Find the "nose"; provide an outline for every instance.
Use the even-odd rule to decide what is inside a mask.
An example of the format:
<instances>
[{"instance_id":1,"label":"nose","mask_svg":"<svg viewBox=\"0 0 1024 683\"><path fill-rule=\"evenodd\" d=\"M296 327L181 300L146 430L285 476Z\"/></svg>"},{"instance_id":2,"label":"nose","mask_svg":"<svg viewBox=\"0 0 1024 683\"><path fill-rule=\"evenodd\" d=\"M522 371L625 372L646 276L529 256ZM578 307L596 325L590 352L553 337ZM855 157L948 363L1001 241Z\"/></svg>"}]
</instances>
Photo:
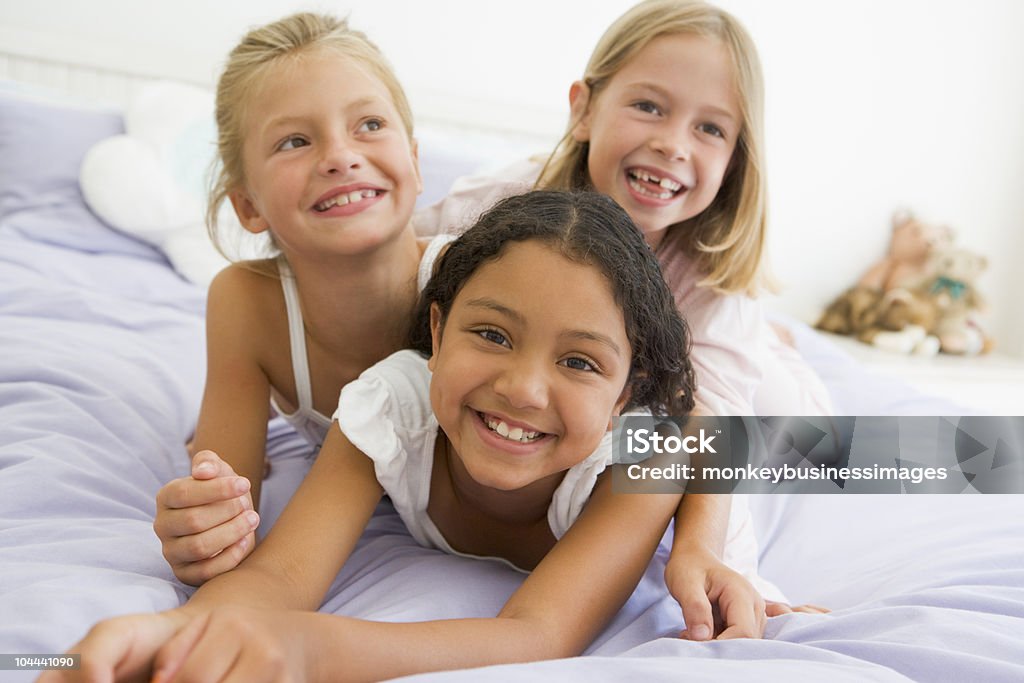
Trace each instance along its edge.
<instances>
[{"instance_id":1,"label":"nose","mask_svg":"<svg viewBox=\"0 0 1024 683\"><path fill-rule=\"evenodd\" d=\"M342 136L335 136L323 142L322 152L317 167L319 173L325 175L332 175L343 174L350 170L358 169L363 162L363 158L352 141Z\"/></svg>"},{"instance_id":2,"label":"nose","mask_svg":"<svg viewBox=\"0 0 1024 683\"><path fill-rule=\"evenodd\" d=\"M549 382L548 371L544 363L531 359L520 358L509 362L502 368L495 380L493 386L495 393L504 398L510 406L519 409L534 409L541 410L547 408L549 396Z\"/></svg>"},{"instance_id":3,"label":"nose","mask_svg":"<svg viewBox=\"0 0 1024 683\"><path fill-rule=\"evenodd\" d=\"M692 142L688 132L683 126L665 125L658 129L651 139L650 146L652 150L667 160L679 160L686 161L690 159L692 150Z\"/></svg>"}]
</instances>

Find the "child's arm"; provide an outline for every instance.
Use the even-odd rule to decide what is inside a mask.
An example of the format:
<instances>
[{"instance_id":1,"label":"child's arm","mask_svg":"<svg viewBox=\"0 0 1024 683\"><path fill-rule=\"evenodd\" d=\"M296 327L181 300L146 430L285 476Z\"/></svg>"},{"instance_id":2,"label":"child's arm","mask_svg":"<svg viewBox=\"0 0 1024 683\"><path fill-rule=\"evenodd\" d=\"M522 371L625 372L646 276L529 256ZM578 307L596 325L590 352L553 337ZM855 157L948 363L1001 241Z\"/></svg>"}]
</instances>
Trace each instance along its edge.
<instances>
[{"instance_id":1,"label":"child's arm","mask_svg":"<svg viewBox=\"0 0 1024 683\"><path fill-rule=\"evenodd\" d=\"M133 673L148 671L158 650L175 634L216 606L250 606L261 610L316 610L335 576L350 554L382 494L371 460L352 446L335 425L331 427L318 459L266 539L236 570L220 575L201 586L185 606L167 612L120 617L100 622L70 651L82 654L83 668L78 672L47 673L39 681L135 680Z\"/></svg>"},{"instance_id":2,"label":"child's arm","mask_svg":"<svg viewBox=\"0 0 1024 683\"><path fill-rule=\"evenodd\" d=\"M236 265L223 270L211 283L207 306L207 377L196 433L192 476L174 480L163 487L157 497L157 511L154 528L162 544L164 556L179 579L194 586L236 566L255 545L256 507L263 475L267 420L269 416L270 384L260 358L267 354L267 297L261 294L275 282Z\"/></svg>"},{"instance_id":3,"label":"child's arm","mask_svg":"<svg viewBox=\"0 0 1024 683\"><path fill-rule=\"evenodd\" d=\"M233 609L213 611L180 632L158 657L159 666L171 674L183 665L186 672L266 672L274 664L308 680L377 680L420 672L573 656L582 653L630 596L649 563L680 498L676 495L612 494L610 476L603 476L581 516L509 600L496 618L462 619L400 624L375 622L318 614L272 613Z\"/></svg>"},{"instance_id":4,"label":"child's arm","mask_svg":"<svg viewBox=\"0 0 1024 683\"><path fill-rule=\"evenodd\" d=\"M346 556L355 539L328 532L341 515L351 515L351 508L338 502L354 494L364 497L360 522L369 516L367 492L341 486L343 477L359 476L358 470L331 477L316 476L316 483L304 485L266 541L239 568L204 585L187 607L201 602L203 607L183 616L170 626L156 614L147 623L160 634L139 640L148 644L173 630L178 632L157 657L156 666L170 679L181 666L187 674L202 671L205 679L216 680L229 671L244 680L252 671L268 676L274 663L310 680L377 680L418 672L580 655L628 599L647 566L679 501L679 495L612 494L610 476L603 476L579 519L508 601L497 618L448 620L405 624L379 623L326 615L273 611L289 602L311 604L311 598L333 578L319 552ZM83 661L103 658L101 673L107 673L119 660L112 653L117 635L123 641L135 633L128 623L116 634L109 632L80 644ZM267 576L285 570L287 581L266 582ZM304 516L321 520L296 530ZM312 552L293 537L301 531L304 543L314 543ZM284 563L271 573L271 556ZM206 610L214 600L227 609ZM280 588L273 596L262 593L273 585ZM331 497L312 496L314 488ZM313 469L322 468L323 452ZM336 508L332 514L324 514L327 506ZM258 608L238 607L243 602ZM303 568L311 562L317 569Z\"/></svg>"},{"instance_id":5,"label":"child's arm","mask_svg":"<svg viewBox=\"0 0 1024 683\"><path fill-rule=\"evenodd\" d=\"M721 559L725 543L731 504L731 494L691 494L684 495L676 514L673 545L665 573L668 588L682 608L686 629L681 636L693 640L707 640L716 636L720 638L761 637L766 624L765 601L747 579L724 564Z\"/></svg>"}]
</instances>

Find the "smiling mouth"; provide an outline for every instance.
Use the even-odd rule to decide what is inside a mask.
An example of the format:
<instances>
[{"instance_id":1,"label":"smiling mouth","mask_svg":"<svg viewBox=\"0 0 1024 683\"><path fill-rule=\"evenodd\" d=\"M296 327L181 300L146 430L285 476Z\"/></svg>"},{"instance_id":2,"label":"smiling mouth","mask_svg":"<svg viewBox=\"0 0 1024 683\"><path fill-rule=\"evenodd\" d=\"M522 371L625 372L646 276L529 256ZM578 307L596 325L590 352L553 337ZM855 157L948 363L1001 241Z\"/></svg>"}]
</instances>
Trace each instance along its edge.
<instances>
[{"instance_id":1,"label":"smiling mouth","mask_svg":"<svg viewBox=\"0 0 1024 683\"><path fill-rule=\"evenodd\" d=\"M317 204L312 208L319 212L324 212L336 206L344 206L350 204L377 197L382 192L374 189L363 189L337 195Z\"/></svg>"},{"instance_id":2,"label":"smiling mouth","mask_svg":"<svg viewBox=\"0 0 1024 683\"><path fill-rule=\"evenodd\" d=\"M626 173L628 182L631 188L641 195L664 200L671 199L685 189L683 185L669 178L662 178L642 169L628 169Z\"/></svg>"},{"instance_id":3,"label":"smiling mouth","mask_svg":"<svg viewBox=\"0 0 1024 683\"><path fill-rule=\"evenodd\" d=\"M547 435L542 432L524 430L519 427L511 427L503 421L492 416L482 413L478 413L481 419L490 431L507 440L522 443L531 443L542 438Z\"/></svg>"}]
</instances>

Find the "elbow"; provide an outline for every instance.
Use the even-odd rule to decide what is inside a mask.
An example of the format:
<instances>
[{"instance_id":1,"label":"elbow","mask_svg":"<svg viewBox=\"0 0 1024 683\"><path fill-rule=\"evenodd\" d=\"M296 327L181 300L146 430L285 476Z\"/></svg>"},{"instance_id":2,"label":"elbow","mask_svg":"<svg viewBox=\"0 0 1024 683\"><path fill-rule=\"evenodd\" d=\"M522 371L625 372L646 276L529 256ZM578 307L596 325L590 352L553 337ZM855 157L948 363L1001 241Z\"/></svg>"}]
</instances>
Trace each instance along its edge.
<instances>
[{"instance_id":1,"label":"elbow","mask_svg":"<svg viewBox=\"0 0 1024 683\"><path fill-rule=\"evenodd\" d=\"M563 622L555 622L528 615L503 611L497 618L505 622L512 637L505 641L510 646L507 651L507 662L512 663L559 659L580 656L590 642L589 636Z\"/></svg>"}]
</instances>

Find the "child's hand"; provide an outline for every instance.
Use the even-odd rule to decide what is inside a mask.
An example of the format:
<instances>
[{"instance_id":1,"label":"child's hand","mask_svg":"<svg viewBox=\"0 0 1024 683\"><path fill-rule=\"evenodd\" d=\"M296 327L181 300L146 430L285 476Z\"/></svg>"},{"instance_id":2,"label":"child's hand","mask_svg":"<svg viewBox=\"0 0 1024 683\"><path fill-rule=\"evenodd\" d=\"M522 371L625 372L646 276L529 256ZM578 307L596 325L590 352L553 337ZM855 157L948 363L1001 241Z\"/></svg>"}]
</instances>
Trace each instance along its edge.
<instances>
[{"instance_id":1,"label":"child's hand","mask_svg":"<svg viewBox=\"0 0 1024 683\"><path fill-rule=\"evenodd\" d=\"M206 450L196 454L192 463L192 476L173 480L160 489L157 495L157 509L154 529L162 544L163 555L181 581L193 585L198 585L237 566L255 546L255 530L260 520L254 509L248 480L235 474L230 465L222 460L214 452Z\"/></svg>"},{"instance_id":2,"label":"child's hand","mask_svg":"<svg viewBox=\"0 0 1024 683\"><path fill-rule=\"evenodd\" d=\"M187 615L179 609L155 614L139 614L108 619L95 625L82 640L70 648L69 653L80 654L80 668L76 670L47 671L37 679L37 683L67 683L105 681L149 681L152 662L157 653L188 621Z\"/></svg>"},{"instance_id":3,"label":"child's hand","mask_svg":"<svg viewBox=\"0 0 1024 683\"><path fill-rule=\"evenodd\" d=\"M680 634L681 638L697 641L738 638L762 638L767 619L765 601L747 579L728 567L710 552L693 550L683 553L672 553L666 568L666 584L682 608L686 629Z\"/></svg>"},{"instance_id":4,"label":"child's hand","mask_svg":"<svg viewBox=\"0 0 1024 683\"><path fill-rule=\"evenodd\" d=\"M793 606L786 603L766 600L766 613L768 617L773 617L791 613L826 614L830 612L829 609L814 605L809 604Z\"/></svg>"},{"instance_id":5,"label":"child's hand","mask_svg":"<svg viewBox=\"0 0 1024 683\"><path fill-rule=\"evenodd\" d=\"M312 613L259 609L232 606L217 608L192 620L161 648L154 662L152 683L163 683L167 681L199 681L210 682L226 680L254 683L286 680L296 682L307 680L307 664L314 664L305 650L308 621Z\"/></svg>"}]
</instances>

